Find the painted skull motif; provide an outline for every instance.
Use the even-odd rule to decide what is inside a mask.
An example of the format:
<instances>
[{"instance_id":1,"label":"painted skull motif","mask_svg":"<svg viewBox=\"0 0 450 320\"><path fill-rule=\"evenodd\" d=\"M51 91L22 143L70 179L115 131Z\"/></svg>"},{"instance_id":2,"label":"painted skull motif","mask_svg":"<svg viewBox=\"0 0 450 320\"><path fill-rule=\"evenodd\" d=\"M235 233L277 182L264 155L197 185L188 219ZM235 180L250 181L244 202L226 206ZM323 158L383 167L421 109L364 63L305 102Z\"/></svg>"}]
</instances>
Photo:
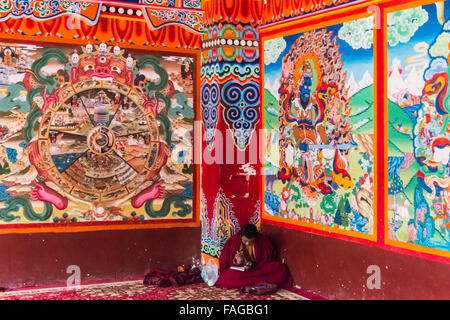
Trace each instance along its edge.
<instances>
[{"instance_id":1,"label":"painted skull motif","mask_svg":"<svg viewBox=\"0 0 450 320\"><path fill-rule=\"evenodd\" d=\"M86 53L88 54L92 54L93 50L93 48L92 44L88 43L90 44L87 44L85 50L86 48Z\"/></svg>"}]
</instances>

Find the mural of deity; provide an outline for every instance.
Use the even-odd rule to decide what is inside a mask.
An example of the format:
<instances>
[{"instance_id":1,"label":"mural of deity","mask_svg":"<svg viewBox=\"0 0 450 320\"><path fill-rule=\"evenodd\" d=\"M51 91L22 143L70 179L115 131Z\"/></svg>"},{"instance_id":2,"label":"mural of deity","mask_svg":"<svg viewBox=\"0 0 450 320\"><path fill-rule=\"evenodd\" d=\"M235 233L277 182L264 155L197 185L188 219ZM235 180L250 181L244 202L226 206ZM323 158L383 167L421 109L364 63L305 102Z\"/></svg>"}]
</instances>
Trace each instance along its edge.
<instances>
[{"instance_id":1,"label":"mural of deity","mask_svg":"<svg viewBox=\"0 0 450 320\"><path fill-rule=\"evenodd\" d=\"M265 66L265 124L270 140L266 144L266 170L265 213L270 216L281 216L288 221L299 221L304 224L328 227L337 231L341 229L369 234L373 233L373 190L369 181L373 181L371 169L373 161L373 152L369 146L373 140L373 125L370 120L362 131L357 112L367 112L373 120L373 108L365 102L373 98L373 82L371 76L372 57L369 50L365 50L364 55L367 66L366 72L361 73L351 58L355 56L355 50L338 35L343 24L266 41L265 52L271 58ZM366 178L361 166L364 159L369 171ZM354 72L361 77L360 85L354 83Z\"/></svg>"},{"instance_id":2,"label":"mural of deity","mask_svg":"<svg viewBox=\"0 0 450 320\"><path fill-rule=\"evenodd\" d=\"M449 52L450 24L443 19L450 16L450 9L447 4L443 7L433 4L400 11L387 17L394 23L403 24L413 19L416 32L412 32L406 41L389 43L388 49L389 67L388 83L389 87L388 106L388 154L389 168L388 172L389 188L388 192L389 212L388 224L389 232L389 240L427 248L450 251L450 222L449 218L450 202L450 137L449 114L450 110L448 84L450 56Z\"/></svg>"}]
</instances>

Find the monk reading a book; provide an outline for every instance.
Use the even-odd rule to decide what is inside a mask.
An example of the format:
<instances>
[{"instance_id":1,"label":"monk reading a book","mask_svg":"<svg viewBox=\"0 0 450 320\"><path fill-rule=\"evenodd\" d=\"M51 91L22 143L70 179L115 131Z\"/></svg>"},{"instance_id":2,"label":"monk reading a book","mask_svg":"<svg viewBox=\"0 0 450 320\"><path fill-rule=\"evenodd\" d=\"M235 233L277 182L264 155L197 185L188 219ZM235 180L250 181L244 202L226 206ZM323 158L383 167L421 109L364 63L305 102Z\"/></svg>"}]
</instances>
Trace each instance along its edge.
<instances>
[{"instance_id":1,"label":"monk reading a book","mask_svg":"<svg viewBox=\"0 0 450 320\"><path fill-rule=\"evenodd\" d=\"M253 224L245 224L239 233L237 233L228 239L221 252L219 259L219 277L215 285L225 288L241 288L241 292L248 292L248 288L255 286L266 288L286 288L292 286L292 279L286 266L278 260L278 256L275 248L268 237L261 234Z\"/></svg>"}]
</instances>

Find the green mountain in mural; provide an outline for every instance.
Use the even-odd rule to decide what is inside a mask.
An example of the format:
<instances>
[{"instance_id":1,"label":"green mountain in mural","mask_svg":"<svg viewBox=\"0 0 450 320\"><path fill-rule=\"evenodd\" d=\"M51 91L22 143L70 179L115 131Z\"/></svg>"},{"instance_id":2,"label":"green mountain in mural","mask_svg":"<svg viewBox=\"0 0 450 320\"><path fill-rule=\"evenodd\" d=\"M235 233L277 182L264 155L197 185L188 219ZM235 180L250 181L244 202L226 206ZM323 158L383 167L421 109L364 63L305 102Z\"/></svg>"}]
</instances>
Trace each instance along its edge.
<instances>
[{"instance_id":1,"label":"green mountain in mural","mask_svg":"<svg viewBox=\"0 0 450 320\"><path fill-rule=\"evenodd\" d=\"M407 113L397 104L389 100L388 103L388 148L390 156L402 156L408 152L412 152L412 138L413 122ZM354 94L351 98L349 105L351 109L351 113L349 120L353 128L353 134L372 134L374 129L373 127L374 111L373 107L374 103L373 96L373 85L370 85ZM405 132L400 132L395 128L406 128Z\"/></svg>"},{"instance_id":2,"label":"green mountain in mural","mask_svg":"<svg viewBox=\"0 0 450 320\"><path fill-rule=\"evenodd\" d=\"M406 170L401 172L401 176L402 180L407 183L404 183L404 193L410 203L413 203L414 197L414 191L417 185L417 182L416 175L419 168L419 165L415 160L412 165L407 169Z\"/></svg>"},{"instance_id":3,"label":"green mountain in mural","mask_svg":"<svg viewBox=\"0 0 450 320\"><path fill-rule=\"evenodd\" d=\"M389 100L388 101L388 139L389 145L393 148L389 148L388 151L389 156L399 156L399 150L402 154L413 152L413 148L412 133L414 124L412 120L406 112L397 104ZM399 128L406 128L406 132L401 132L396 129Z\"/></svg>"},{"instance_id":4,"label":"green mountain in mural","mask_svg":"<svg viewBox=\"0 0 450 320\"><path fill-rule=\"evenodd\" d=\"M388 101L388 156L393 157L401 157L408 153L413 153L413 140L412 135L414 124L412 120L404 109L403 109L397 104L389 100ZM414 161L407 169L401 171L401 177L404 187L404 194L411 204L413 203L414 197L414 191L417 184L416 175L419 168L418 162ZM397 129L402 128L405 132L401 132Z\"/></svg>"},{"instance_id":5,"label":"green mountain in mural","mask_svg":"<svg viewBox=\"0 0 450 320\"><path fill-rule=\"evenodd\" d=\"M264 104L265 104L264 108L265 112L264 114L265 124L265 128L269 128L273 130L278 130L279 125L278 120L278 113L279 103L278 101L271 92L267 89L265 89L264 92Z\"/></svg>"},{"instance_id":6,"label":"green mountain in mural","mask_svg":"<svg viewBox=\"0 0 450 320\"><path fill-rule=\"evenodd\" d=\"M398 147L388 140L388 152L389 156L395 157L399 157L404 156L404 154Z\"/></svg>"},{"instance_id":7,"label":"green mountain in mural","mask_svg":"<svg viewBox=\"0 0 450 320\"><path fill-rule=\"evenodd\" d=\"M407 153L413 153L413 145L412 134L414 123L405 110L404 110L397 104L388 99L388 119L387 123L388 135L388 155L392 157L402 157ZM349 105L351 109L351 113L349 120L353 128L353 134L369 134L373 133L374 116L373 84L359 91L352 96ZM403 192L410 202L412 201L415 187L417 184L415 178L419 167L417 162L413 162L409 168L401 172L401 177L405 187ZM406 132L400 132L397 128L401 128Z\"/></svg>"},{"instance_id":8,"label":"green mountain in mural","mask_svg":"<svg viewBox=\"0 0 450 320\"><path fill-rule=\"evenodd\" d=\"M272 133L272 138L275 131L278 131L279 125L278 118L278 114L279 102L269 90L265 89L264 92L264 104L265 102L264 111L264 126L268 134ZM266 156L265 163L265 171L268 172L273 173L278 171L278 167L274 166Z\"/></svg>"},{"instance_id":9,"label":"green mountain in mural","mask_svg":"<svg viewBox=\"0 0 450 320\"><path fill-rule=\"evenodd\" d=\"M395 146L396 149L393 148L392 152L396 152L400 151L403 156L405 153L412 152L412 138L409 134L401 132L398 131L390 121L388 121L388 141L391 146ZM392 154L390 148L388 151L388 155L390 156L394 156L394 154Z\"/></svg>"},{"instance_id":10,"label":"green mountain in mural","mask_svg":"<svg viewBox=\"0 0 450 320\"><path fill-rule=\"evenodd\" d=\"M388 101L388 150L390 156L402 156L408 152L412 152L412 138L413 122L407 113L397 104L389 100ZM373 85L370 85L354 94L351 98L349 105L351 109L351 113L349 120L353 128L353 134L369 134L373 133L373 127L374 111L373 107L374 103L373 96ZM396 128L403 128L407 132L401 132Z\"/></svg>"},{"instance_id":11,"label":"green mountain in mural","mask_svg":"<svg viewBox=\"0 0 450 320\"><path fill-rule=\"evenodd\" d=\"M356 93L352 96L349 105L351 109L351 114L349 118L350 123L353 129L352 132L354 134L373 134L373 121L374 117L373 108L374 101L373 96L373 84L367 87L362 89Z\"/></svg>"}]
</instances>

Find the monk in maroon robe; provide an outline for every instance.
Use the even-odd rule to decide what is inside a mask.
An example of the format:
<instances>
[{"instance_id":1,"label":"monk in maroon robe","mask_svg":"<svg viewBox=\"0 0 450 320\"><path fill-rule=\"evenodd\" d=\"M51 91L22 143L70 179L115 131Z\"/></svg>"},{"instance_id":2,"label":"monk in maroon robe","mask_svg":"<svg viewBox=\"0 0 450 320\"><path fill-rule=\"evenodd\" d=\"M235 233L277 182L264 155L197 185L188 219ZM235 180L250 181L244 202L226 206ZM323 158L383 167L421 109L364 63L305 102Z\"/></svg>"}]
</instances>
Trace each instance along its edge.
<instances>
[{"instance_id":1,"label":"monk in maroon robe","mask_svg":"<svg viewBox=\"0 0 450 320\"><path fill-rule=\"evenodd\" d=\"M253 224L246 224L241 230L241 232L234 235L228 239L221 252L219 259L219 277L215 285L225 288L242 288L263 283L274 285L278 288L287 288L292 286L292 280L286 265L279 261L276 249L269 239L269 238L259 233ZM245 268L245 271L231 269L232 266L240 266Z\"/></svg>"}]
</instances>

